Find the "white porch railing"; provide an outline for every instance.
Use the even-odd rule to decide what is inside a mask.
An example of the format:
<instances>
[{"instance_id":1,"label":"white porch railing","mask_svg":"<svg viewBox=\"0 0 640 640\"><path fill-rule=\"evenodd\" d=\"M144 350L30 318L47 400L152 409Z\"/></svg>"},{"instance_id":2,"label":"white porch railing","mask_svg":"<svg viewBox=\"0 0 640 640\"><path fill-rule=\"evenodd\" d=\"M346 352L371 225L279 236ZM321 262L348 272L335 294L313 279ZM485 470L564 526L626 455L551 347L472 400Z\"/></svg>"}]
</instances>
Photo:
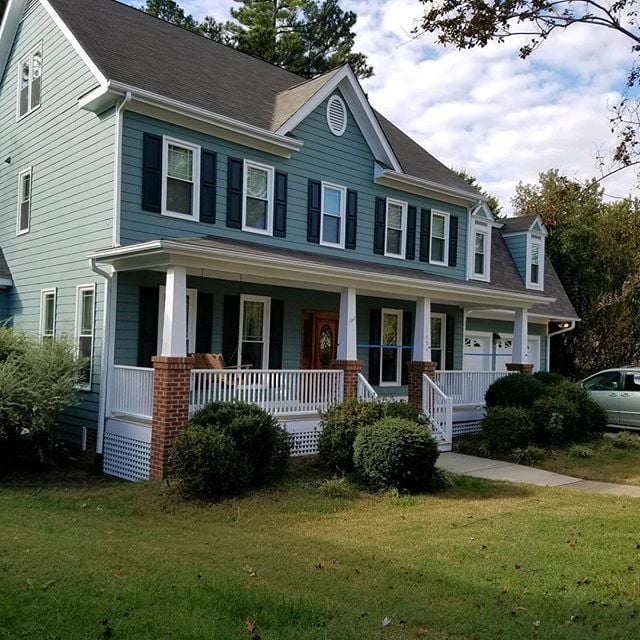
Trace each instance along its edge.
<instances>
[{"instance_id":1,"label":"white porch railing","mask_svg":"<svg viewBox=\"0 0 640 640\"><path fill-rule=\"evenodd\" d=\"M379 397L377 393L362 373L359 373L357 383L357 397L359 400L370 401L375 400Z\"/></svg>"},{"instance_id":2,"label":"white porch railing","mask_svg":"<svg viewBox=\"0 0 640 640\"><path fill-rule=\"evenodd\" d=\"M153 383L154 369L148 368L114 365L112 382L110 388L110 415L125 415L138 418L148 419L152 418L153 390Z\"/></svg>"},{"instance_id":3,"label":"white porch railing","mask_svg":"<svg viewBox=\"0 0 640 640\"><path fill-rule=\"evenodd\" d=\"M423 374L423 409L434 433L443 444L451 444L453 437L453 404L452 399L443 392L428 375Z\"/></svg>"},{"instance_id":4,"label":"white porch railing","mask_svg":"<svg viewBox=\"0 0 640 640\"><path fill-rule=\"evenodd\" d=\"M193 370L191 381L191 398L190 409L192 413L208 402L217 401L245 402L258 405L276 416L299 415L305 414L312 415L325 410L331 405L343 399L343 371L336 370Z\"/></svg>"},{"instance_id":5,"label":"white porch railing","mask_svg":"<svg viewBox=\"0 0 640 640\"><path fill-rule=\"evenodd\" d=\"M456 371L436 371L436 384L442 391L446 395L452 398L454 405L473 405L484 404L486 391L493 382L509 374L509 371L490 371L478 372Z\"/></svg>"}]
</instances>

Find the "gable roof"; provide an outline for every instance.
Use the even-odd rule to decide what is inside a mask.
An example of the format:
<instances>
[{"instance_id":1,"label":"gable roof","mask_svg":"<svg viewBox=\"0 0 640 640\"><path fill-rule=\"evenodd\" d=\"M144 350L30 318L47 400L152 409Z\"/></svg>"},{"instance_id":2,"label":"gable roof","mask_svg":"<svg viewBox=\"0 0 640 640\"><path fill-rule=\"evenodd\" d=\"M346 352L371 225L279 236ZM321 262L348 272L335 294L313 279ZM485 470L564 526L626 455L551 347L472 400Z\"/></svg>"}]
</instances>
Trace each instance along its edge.
<instances>
[{"instance_id":1,"label":"gable roof","mask_svg":"<svg viewBox=\"0 0 640 640\"><path fill-rule=\"evenodd\" d=\"M11 273L3 252L2 248L0 246L0 284L6 285L8 280L12 279Z\"/></svg>"},{"instance_id":2,"label":"gable roof","mask_svg":"<svg viewBox=\"0 0 640 640\"><path fill-rule=\"evenodd\" d=\"M537 222L539 224L542 233L546 233L546 229L542 220L539 214L529 214L527 215L517 216L501 219L504 224L502 231L503 234L520 233L525 233L531 230Z\"/></svg>"}]
</instances>

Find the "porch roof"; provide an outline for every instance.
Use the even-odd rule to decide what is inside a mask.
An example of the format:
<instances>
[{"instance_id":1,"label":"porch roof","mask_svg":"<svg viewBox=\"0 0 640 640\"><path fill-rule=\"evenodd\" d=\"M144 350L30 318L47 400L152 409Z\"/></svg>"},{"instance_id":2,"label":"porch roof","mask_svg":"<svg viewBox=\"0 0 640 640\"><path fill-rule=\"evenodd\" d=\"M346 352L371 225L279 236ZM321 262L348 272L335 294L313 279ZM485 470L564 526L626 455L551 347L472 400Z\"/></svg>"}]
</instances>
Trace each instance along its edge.
<instances>
[{"instance_id":1,"label":"porch roof","mask_svg":"<svg viewBox=\"0 0 640 640\"><path fill-rule=\"evenodd\" d=\"M88 256L95 263L112 266L116 271L165 269L168 265L181 265L204 276L236 279L240 274L257 282L266 282L288 286L337 291L342 287L356 287L363 295L377 295L391 297L429 297L436 301L489 308L546 307L555 303L557 298L525 290L520 278L514 279L512 286L463 280L428 273L415 268L406 268L283 248L276 249L254 242L224 239L211 236L202 238L163 239L132 245L98 250Z\"/></svg>"},{"instance_id":2,"label":"porch roof","mask_svg":"<svg viewBox=\"0 0 640 640\"><path fill-rule=\"evenodd\" d=\"M5 258L2 248L0 246L0 288L9 287L12 285L12 278L10 270Z\"/></svg>"}]
</instances>

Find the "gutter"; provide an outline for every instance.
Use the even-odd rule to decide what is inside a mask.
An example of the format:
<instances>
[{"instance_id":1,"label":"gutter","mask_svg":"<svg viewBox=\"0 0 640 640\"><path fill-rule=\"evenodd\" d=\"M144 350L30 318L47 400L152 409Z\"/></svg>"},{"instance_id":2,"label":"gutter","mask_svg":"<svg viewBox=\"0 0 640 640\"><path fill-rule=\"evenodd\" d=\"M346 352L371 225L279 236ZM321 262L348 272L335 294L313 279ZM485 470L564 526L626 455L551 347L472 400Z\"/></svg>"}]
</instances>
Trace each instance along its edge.
<instances>
[{"instance_id":1,"label":"gutter","mask_svg":"<svg viewBox=\"0 0 640 640\"><path fill-rule=\"evenodd\" d=\"M550 340L552 337L560 335L575 330L576 320L571 320L568 327L565 327L557 331L549 333L547 336L547 370L550 371Z\"/></svg>"}]
</instances>

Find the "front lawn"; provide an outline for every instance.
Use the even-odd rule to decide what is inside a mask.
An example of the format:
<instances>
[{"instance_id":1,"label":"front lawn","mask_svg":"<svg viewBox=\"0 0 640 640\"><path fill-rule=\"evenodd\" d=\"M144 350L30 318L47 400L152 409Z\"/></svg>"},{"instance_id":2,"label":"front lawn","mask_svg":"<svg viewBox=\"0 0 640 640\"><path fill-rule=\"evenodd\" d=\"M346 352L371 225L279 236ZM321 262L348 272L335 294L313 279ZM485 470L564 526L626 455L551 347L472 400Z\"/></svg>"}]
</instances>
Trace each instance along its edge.
<instances>
[{"instance_id":1,"label":"front lawn","mask_svg":"<svg viewBox=\"0 0 640 640\"><path fill-rule=\"evenodd\" d=\"M210 507L183 503L157 484L128 484L115 481L77 478L0 485L0 639L112 639L303 640L366 640L424 638L444 640L631 638L640 636L640 502L622 498L487 483L469 478L436 496L402 497L362 493L350 500L323 497L313 479L293 481L282 488Z\"/></svg>"}]
</instances>

